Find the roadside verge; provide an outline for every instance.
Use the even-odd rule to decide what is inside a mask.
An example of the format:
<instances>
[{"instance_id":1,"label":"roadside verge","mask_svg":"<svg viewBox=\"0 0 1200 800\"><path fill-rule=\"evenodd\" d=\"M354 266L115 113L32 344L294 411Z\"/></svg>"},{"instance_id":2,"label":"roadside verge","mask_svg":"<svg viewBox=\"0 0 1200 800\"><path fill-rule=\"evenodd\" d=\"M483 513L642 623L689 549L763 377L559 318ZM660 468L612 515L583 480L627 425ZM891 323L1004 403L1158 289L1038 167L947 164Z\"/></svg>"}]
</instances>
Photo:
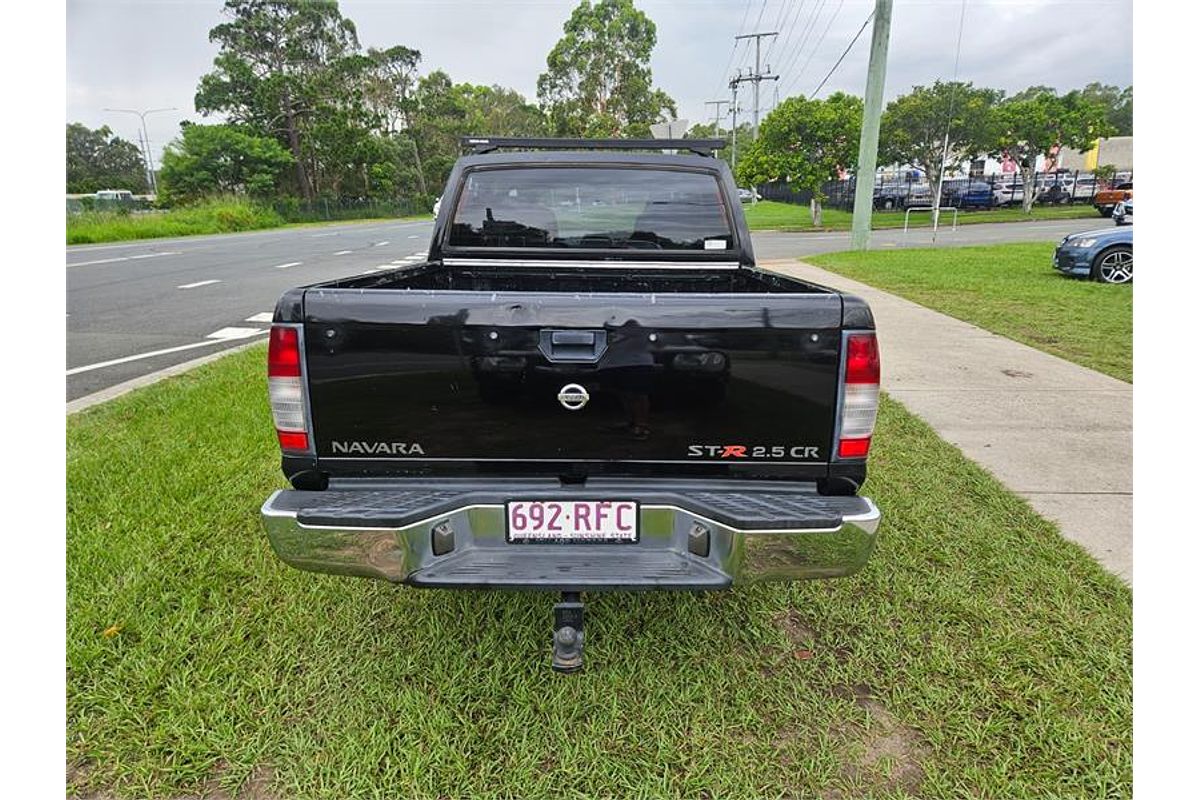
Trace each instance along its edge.
<instances>
[{"instance_id":1,"label":"roadside verge","mask_svg":"<svg viewBox=\"0 0 1200 800\"><path fill-rule=\"evenodd\" d=\"M1080 544L1108 569L1130 584L1132 580L1132 385L801 261L765 262L763 267L858 295L870 304L879 330L884 390L1034 507L1040 514L1057 523L1065 537Z\"/></svg>"},{"instance_id":2,"label":"roadside verge","mask_svg":"<svg viewBox=\"0 0 1200 800\"><path fill-rule=\"evenodd\" d=\"M545 636L550 599L540 593L421 591L294 570L278 562L262 532L257 510L264 496L283 485L260 352L244 352L137 392L67 420L67 795L73 797L390 796L1034 797L1052 789L1063 797L1127 797L1131 791L1132 592L1050 524L897 403L883 399L867 490L885 512L878 548L862 572L848 579L758 586L718 593L599 593L589 602L589 672L564 680L549 674Z\"/></svg>"}]
</instances>

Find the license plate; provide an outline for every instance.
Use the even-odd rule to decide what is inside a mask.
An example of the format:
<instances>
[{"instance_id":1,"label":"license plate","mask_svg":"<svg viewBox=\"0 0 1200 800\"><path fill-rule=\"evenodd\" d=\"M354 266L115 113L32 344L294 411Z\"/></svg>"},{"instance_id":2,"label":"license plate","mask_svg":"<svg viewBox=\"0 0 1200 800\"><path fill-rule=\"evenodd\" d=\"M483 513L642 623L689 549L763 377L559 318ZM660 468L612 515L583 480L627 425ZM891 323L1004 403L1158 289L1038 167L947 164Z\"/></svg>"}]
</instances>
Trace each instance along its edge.
<instances>
[{"instance_id":1,"label":"license plate","mask_svg":"<svg viewBox=\"0 0 1200 800\"><path fill-rule=\"evenodd\" d=\"M536 501L522 500L507 503L507 541L512 542L568 542L579 543L638 542L638 507L635 501L590 500Z\"/></svg>"}]
</instances>

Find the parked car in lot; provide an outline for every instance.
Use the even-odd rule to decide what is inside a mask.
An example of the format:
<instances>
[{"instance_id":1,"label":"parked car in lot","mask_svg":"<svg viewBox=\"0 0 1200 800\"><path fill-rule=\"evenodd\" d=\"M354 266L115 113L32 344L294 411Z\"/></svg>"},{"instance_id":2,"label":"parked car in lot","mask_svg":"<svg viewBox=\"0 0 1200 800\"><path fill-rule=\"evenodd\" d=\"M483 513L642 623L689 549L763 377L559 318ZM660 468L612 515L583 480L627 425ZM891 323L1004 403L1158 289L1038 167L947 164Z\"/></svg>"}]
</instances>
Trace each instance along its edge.
<instances>
[{"instance_id":1,"label":"parked car in lot","mask_svg":"<svg viewBox=\"0 0 1200 800\"><path fill-rule=\"evenodd\" d=\"M1006 207L1022 203L1024 199L1024 185L1021 179L1007 179L996 183L993 187L993 201L995 206Z\"/></svg>"},{"instance_id":2,"label":"parked car in lot","mask_svg":"<svg viewBox=\"0 0 1200 800\"><path fill-rule=\"evenodd\" d=\"M983 181L972 181L965 184L960 185L951 191L943 193L943 204L963 208L990 208L994 205L995 201L991 185Z\"/></svg>"},{"instance_id":3,"label":"parked car in lot","mask_svg":"<svg viewBox=\"0 0 1200 800\"><path fill-rule=\"evenodd\" d=\"M290 289L277 302L267 348L268 393L289 489L274 492L260 509L268 539L281 560L301 569L447 589L503 588L562 592L554 611L553 667L574 672L583 664L584 590L715 590L751 582L833 578L862 569L875 544L881 512L861 493L879 400L879 352L871 309L854 295L758 268L732 170L711 154L724 140L547 140L474 137L450 173L425 262ZM652 148L696 153L646 153Z\"/></svg>"},{"instance_id":4,"label":"parked car in lot","mask_svg":"<svg viewBox=\"0 0 1200 800\"><path fill-rule=\"evenodd\" d=\"M1035 199L1036 203L1047 205L1058 205L1067 204L1072 201L1072 196L1070 188L1067 184L1059 183L1055 183L1044 187L1039 192Z\"/></svg>"},{"instance_id":5,"label":"parked car in lot","mask_svg":"<svg viewBox=\"0 0 1200 800\"><path fill-rule=\"evenodd\" d=\"M1065 274L1081 277L1089 277L1102 282L1112 284L1129 283L1132 279L1133 245L1132 227L1121 226L1072 234L1063 239L1056 249L1054 256L1054 267Z\"/></svg>"},{"instance_id":6,"label":"parked car in lot","mask_svg":"<svg viewBox=\"0 0 1200 800\"><path fill-rule=\"evenodd\" d=\"M1116 225L1132 224L1133 208L1133 198L1118 203L1114 209L1112 217Z\"/></svg>"},{"instance_id":7,"label":"parked car in lot","mask_svg":"<svg viewBox=\"0 0 1200 800\"><path fill-rule=\"evenodd\" d=\"M1096 192L1093 201L1093 205L1102 217L1110 217L1118 203L1132 198L1133 182L1117 183L1114 187Z\"/></svg>"},{"instance_id":8,"label":"parked car in lot","mask_svg":"<svg viewBox=\"0 0 1200 800\"><path fill-rule=\"evenodd\" d=\"M914 206L931 205L932 197L932 191L929 184L916 182L896 182L880 184L875 187L874 202L875 208L881 210L889 210L906 208Z\"/></svg>"}]
</instances>

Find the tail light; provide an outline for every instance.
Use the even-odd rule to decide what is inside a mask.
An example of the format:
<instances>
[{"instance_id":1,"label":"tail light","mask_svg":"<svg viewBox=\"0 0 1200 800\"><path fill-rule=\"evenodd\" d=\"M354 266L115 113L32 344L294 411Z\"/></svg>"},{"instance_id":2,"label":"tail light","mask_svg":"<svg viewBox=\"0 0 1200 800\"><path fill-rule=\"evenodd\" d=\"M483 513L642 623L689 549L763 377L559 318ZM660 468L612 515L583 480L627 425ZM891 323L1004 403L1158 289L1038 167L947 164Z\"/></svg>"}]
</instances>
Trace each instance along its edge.
<instances>
[{"instance_id":1,"label":"tail light","mask_svg":"<svg viewBox=\"0 0 1200 800\"><path fill-rule=\"evenodd\" d=\"M874 332L848 333L845 339L839 433L837 454L839 458L865 458L868 454L876 420L879 400L880 362L877 341Z\"/></svg>"},{"instance_id":2,"label":"tail light","mask_svg":"<svg viewBox=\"0 0 1200 800\"><path fill-rule=\"evenodd\" d=\"M306 452L310 450L310 432L308 428L307 405L302 373L301 329L297 326L276 325L270 330L268 357L268 385L271 408L281 450L295 452Z\"/></svg>"}]
</instances>

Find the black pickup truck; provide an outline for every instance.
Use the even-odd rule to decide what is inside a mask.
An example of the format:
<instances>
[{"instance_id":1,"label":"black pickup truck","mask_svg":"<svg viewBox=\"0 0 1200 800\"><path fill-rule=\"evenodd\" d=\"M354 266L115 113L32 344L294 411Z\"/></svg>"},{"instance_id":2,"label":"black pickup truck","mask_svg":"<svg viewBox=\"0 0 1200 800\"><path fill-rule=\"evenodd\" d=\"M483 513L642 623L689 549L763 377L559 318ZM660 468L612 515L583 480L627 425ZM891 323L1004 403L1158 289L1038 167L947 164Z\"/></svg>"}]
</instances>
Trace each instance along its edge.
<instances>
[{"instance_id":1,"label":"black pickup truck","mask_svg":"<svg viewBox=\"0 0 1200 800\"><path fill-rule=\"evenodd\" d=\"M554 667L567 672L582 665L582 591L606 589L718 589L753 581L837 577L860 570L874 546L880 512L860 495L878 403L879 359L871 312L861 299L758 268L729 166L712 155L720 140L543 140L475 138L449 177L425 263L292 289L277 302L269 343L269 394L289 489L274 492L261 508L270 542L281 559L301 569L378 578L420 587L541 589L564 593L555 610Z\"/></svg>"}]
</instances>

